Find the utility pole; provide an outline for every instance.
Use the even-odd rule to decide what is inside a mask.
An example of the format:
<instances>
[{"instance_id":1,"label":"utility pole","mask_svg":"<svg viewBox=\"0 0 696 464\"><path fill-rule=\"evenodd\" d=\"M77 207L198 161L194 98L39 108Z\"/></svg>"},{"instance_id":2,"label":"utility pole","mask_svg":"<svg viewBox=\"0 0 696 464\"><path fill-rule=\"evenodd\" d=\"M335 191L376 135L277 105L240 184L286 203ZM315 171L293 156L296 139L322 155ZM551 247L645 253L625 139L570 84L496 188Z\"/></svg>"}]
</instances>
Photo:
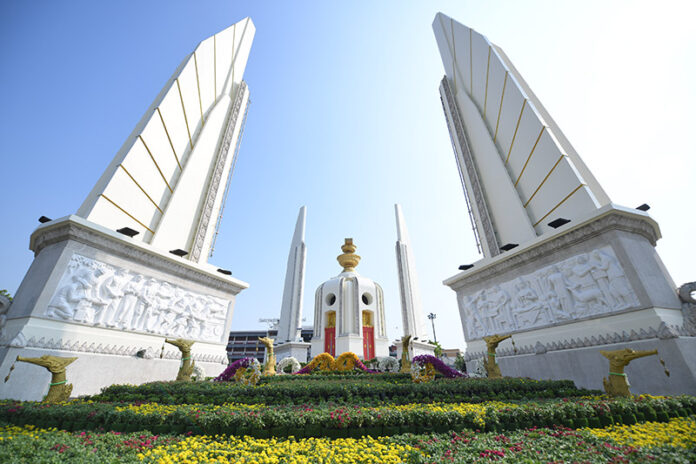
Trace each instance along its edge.
<instances>
[{"instance_id":1,"label":"utility pole","mask_svg":"<svg viewBox=\"0 0 696 464\"><path fill-rule=\"evenodd\" d=\"M434 342L437 343L436 333L435 332L434 319L436 318L436 314L432 313L429 313L427 317L431 320L433 330Z\"/></svg>"}]
</instances>

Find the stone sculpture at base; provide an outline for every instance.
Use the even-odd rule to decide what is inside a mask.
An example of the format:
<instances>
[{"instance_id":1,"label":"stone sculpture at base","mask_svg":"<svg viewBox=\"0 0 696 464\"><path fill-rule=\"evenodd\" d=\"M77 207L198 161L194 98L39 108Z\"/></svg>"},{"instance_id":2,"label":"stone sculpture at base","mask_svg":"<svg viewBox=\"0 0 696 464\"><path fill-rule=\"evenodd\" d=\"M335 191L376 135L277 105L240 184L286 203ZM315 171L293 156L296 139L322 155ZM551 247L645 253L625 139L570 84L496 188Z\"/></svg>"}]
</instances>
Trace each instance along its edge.
<instances>
[{"instance_id":1,"label":"stone sculpture at base","mask_svg":"<svg viewBox=\"0 0 696 464\"><path fill-rule=\"evenodd\" d=\"M604 350L600 350L600 354L609 360L609 377L603 379L604 390L611 396L631 396L630 387L627 376L623 369L633 360L639 358L658 354L658 350L642 351L637 351L627 348L609 351Z\"/></svg>"},{"instance_id":2,"label":"stone sculpture at base","mask_svg":"<svg viewBox=\"0 0 696 464\"><path fill-rule=\"evenodd\" d=\"M696 324L692 324L687 302L682 305L674 283L654 248L661 235L658 225L645 211L615 205L502 49L476 31L440 13L432 23L446 75L440 83L440 96L465 196L477 246L484 258L460 267L463 271L443 281L456 292L462 326L467 344L466 361L486 356L485 337L503 332L513 334L518 348L498 350L496 360L506 375L546 379L572 379L579 387L599 389L603 373L597 368L601 350L658 348L673 371L668 381L656 376L633 376L635 393L669 394L696 393ZM647 360L640 364L647 369L659 368Z\"/></svg>"},{"instance_id":3,"label":"stone sculpture at base","mask_svg":"<svg viewBox=\"0 0 696 464\"><path fill-rule=\"evenodd\" d=\"M77 356L68 358L46 355L36 358L17 356L16 361L30 363L46 368L52 374L48 392L42 401L49 403L60 403L68 400L73 389L73 384L67 384L66 373L67 366L77 360Z\"/></svg>"},{"instance_id":4,"label":"stone sculpture at base","mask_svg":"<svg viewBox=\"0 0 696 464\"><path fill-rule=\"evenodd\" d=\"M411 364L409 356L410 347L411 343L411 335L404 335L401 340L401 355L400 359L401 363L400 373L409 373L411 370Z\"/></svg>"}]
</instances>

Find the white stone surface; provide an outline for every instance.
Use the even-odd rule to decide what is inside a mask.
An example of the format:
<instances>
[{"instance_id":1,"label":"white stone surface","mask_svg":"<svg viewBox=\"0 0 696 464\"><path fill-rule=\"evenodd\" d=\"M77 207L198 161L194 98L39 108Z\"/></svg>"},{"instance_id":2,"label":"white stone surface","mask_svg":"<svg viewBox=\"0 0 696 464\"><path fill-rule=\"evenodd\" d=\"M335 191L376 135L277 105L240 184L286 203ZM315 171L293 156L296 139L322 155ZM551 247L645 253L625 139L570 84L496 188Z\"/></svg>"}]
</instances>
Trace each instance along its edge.
<instances>
[{"instance_id":1,"label":"white stone surface","mask_svg":"<svg viewBox=\"0 0 696 464\"><path fill-rule=\"evenodd\" d=\"M295 342L300 341L305 272L306 254L305 236L306 206L303 206L300 210L291 244L288 258L281 311L276 340L277 343ZM306 354L302 359L306 358Z\"/></svg>"},{"instance_id":2,"label":"white stone surface","mask_svg":"<svg viewBox=\"0 0 696 464\"><path fill-rule=\"evenodd\" d=\"M183 249L189 253L187 259L206 263L213 243L217 221L224 201L225 184L233 167L248 102L248 91L242 79L255 31L253 23L247 18L200 43L194 51L184 59L123 145L76 214L115 231L126 226L140 232L135 239L155 246L164 251Z\"/></svg>"},{"instance_id":3,"label":"white stone surface","mask_svg":"<svg viewBox=\"0 0 696 464\"><path fill-rule=\"evenodd\" d=\"M555 232L547 223L559 217L575 220L610 203L609 198L502 50L490 42L486 37L439 12L432 23L445 70L448 90L441 86L441 93L463 183L469 197L474 223L478 232L485 257L495 256L500 246L510 243L523 244L539 236ZM466 156L472 156L472 163L467 163Z\"/></svg>"},{"instance_id":4,"label":"white stone surface","mask_svg":"<svg viewBox=\"0 0 696 464\"><path fill-rule=\"evenodd\" d=\"M395 204L395 211L397 232L396 253L401 303L403 330L403 335L409 335L427 341L428 335L422 309L422 305L415 264L411 248L410 240L400 204Z\"/></svg>"}]
</instances>

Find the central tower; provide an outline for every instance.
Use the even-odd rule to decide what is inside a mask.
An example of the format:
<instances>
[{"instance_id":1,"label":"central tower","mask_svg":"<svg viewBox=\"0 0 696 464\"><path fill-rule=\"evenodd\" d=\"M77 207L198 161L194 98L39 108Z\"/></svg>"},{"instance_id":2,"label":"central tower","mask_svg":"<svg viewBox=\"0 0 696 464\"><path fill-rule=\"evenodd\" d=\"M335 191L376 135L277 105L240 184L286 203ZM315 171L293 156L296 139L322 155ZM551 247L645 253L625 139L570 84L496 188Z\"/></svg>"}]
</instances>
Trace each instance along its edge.
<instances>
[{"instance_id":1,"label":"central tower","mask_svg":"<svg viewBox=\"0 0 696 464\"><path fill-rule=\"evenodd\" d=\"M337 356L345 352L352 352L365 360L380 357L388 356L389 343L387 339L382 287L371 279L359 275L355 269L362 258L355 253L356 249L352 238L346 238L342 248L343 253L336 258L344 269L339 275L321 284L316 291L315 307L314 336L312 340L312 354L327 352L333 356Z\"/></svg>"}]
</instances>

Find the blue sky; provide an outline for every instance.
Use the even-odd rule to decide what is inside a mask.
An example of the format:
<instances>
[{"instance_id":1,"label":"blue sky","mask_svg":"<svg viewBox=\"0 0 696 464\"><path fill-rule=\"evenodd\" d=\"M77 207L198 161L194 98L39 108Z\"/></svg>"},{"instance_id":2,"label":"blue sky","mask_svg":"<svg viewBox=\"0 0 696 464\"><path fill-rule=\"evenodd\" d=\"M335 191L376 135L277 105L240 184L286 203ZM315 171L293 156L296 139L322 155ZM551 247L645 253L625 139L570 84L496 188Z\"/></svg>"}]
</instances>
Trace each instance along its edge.
<instances>
[{"instance_id":1,"label":"blue sky","mask_svg":"<svg viewBox=\"0 0 696 464\"><path fill-rule=\"evenodd\" d=\"M690 138L694 126L696 40L690 30L691 8L689 2L577 2L346 2L147 1L102 2L6 1L0 5L0 50L4 61L0 75L1 205L0 287L15 292L33 258L27 243L40 215L58 218L74 212L178 64L201 40L249 15L258 28L245 75L252 101L213 261L252 285L238 297L232 330L262 327L256 320L279 315L287 254L299 207L308 205L305 316L310 323L316 286L341 271L335 260L344 237L353 237L363 259L357 271L383 284L390 337L400 336L401 324L395 253L394 202L402 203L414 250L425 312L436 312L436 333L447 347L464 347L455 294L440 282L455 273L459 264L476 261L477 255L437 90L443 69L430 25L438 10L477 30L503 48L615 202L631 207L647 202L664 235L657 248L678 285L694 279L692 238L696 223L693 212L696 153Z\"/></svg>"}]
</instances>

